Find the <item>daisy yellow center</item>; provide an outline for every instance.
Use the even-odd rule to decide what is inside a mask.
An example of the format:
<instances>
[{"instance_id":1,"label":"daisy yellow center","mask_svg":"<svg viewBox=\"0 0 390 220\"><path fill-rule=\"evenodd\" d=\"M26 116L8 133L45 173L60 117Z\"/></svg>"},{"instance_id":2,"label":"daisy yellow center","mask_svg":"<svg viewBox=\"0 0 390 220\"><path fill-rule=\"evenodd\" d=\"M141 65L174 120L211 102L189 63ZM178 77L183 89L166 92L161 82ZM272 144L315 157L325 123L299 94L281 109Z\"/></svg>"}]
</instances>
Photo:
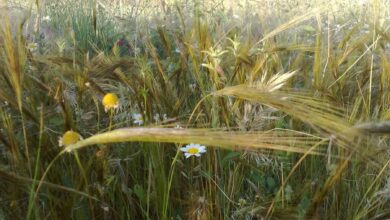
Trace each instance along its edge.
<instances>
[{"instance_id":1,"label":"daisy yellow center","mask_svg":"<svg viewBox=\"0 0 390 220\"><path fill-rule=\"evenodd\" d=\"M197 154L199 151L199 149L195 148L190 148L189 150L188 148L188 153L193 154Z\"/></svg>"},{"instance_id":2,"label":"daisy yellow center","mask_svg":"<svg viewBox=\"0 0 390 220\"><path fill-rule=\"evenodd\" d=\"M111 93L107 93L103 98L102 103L106 108L112 108L117 106L119 101L118 102L118 98L115 94Z\"/></svg>"},{"instance_id":3,"label":"daisy yellow center","mask_svg":"<svg viewBox=\"0 0 390 220\"><path fill-rule=\"evenodd\" d=\"M74 144L80 140L80 135L76 132L72 131L68 131L63 135L62 140L62 142L64 146L65 146L69 145Z\"/></svg>"}]
</instances>

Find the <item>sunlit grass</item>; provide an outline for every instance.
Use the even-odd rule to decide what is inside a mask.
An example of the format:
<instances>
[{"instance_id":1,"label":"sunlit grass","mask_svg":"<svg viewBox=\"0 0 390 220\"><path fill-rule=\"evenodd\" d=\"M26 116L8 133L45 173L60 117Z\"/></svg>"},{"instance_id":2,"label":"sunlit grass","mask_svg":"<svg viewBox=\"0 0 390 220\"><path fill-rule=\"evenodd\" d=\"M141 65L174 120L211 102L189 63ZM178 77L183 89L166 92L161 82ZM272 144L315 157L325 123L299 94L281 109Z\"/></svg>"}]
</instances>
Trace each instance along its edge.
<instances>
[{"instance_id":1,"label":"sunlit grass","mask_svg":"<svg viewBox=\"0 0 390 220\"><path fill-rule=\"evenodd\" d=\"M21 3L9 1L9 8L0 8L0 160L1 200L0 219L270 219L385 219L390 217L389 155L390 110L389 1L368 1L245 1L141 1L137 4L124 0L112 2L89 0L77 5L73 0ZM26 13L26 19L13 19L15 8Z\"/></svg>"}]
</instances>

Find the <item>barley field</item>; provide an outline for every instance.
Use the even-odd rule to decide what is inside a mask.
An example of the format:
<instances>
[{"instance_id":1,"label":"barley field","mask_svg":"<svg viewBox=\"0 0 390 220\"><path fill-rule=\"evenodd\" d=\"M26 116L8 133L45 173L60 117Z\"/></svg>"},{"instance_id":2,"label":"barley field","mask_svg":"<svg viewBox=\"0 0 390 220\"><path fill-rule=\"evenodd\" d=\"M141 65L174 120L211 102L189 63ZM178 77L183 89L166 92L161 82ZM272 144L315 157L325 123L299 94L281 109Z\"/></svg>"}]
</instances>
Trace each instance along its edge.
<instances>
[{"instance_id":1,"label":"barley field","mask_svg":"<svg viewBox=\"0 0 390 220\"><path fill-rule=\"evenodd\" d=\"M340 220L390 219L390 1L385 0L89 0L0 0L0 219L104 219L216 220L221 219L319 219Z\"/></svg>"}]
</instances>

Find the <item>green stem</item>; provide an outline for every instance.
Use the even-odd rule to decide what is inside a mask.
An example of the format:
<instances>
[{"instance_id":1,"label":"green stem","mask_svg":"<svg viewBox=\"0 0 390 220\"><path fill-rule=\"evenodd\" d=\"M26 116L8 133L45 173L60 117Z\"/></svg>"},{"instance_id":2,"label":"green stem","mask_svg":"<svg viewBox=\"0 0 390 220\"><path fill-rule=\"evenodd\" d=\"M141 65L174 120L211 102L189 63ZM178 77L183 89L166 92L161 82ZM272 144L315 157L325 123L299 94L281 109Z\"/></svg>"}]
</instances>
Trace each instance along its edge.
<instances>
[{"instance_id":1,"label":"green stem","mask_svg":"<svg viewBox=\"0 0 390 220\"><path fill-rule=\"evenodd\" d=\"M163 215L163 219L167 219L167 215L169 200L170 189L171 189L175 167L178 157L180 153L180 148L177 148L177 151L175 156L171 164L171 166L168 179L168 184L167 189L165 195L164 202Z\"/></svg>"}]
</instances>

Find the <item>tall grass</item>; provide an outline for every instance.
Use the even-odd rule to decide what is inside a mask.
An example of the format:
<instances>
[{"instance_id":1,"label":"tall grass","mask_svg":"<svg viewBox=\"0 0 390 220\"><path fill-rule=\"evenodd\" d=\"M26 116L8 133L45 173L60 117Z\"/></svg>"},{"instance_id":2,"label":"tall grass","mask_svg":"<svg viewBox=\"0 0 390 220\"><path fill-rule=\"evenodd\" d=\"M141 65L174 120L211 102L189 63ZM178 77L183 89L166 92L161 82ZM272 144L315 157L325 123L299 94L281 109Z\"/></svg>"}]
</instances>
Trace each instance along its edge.
<instances>
[{"instance_id":1,"label":"tall grass","mask_svg":"<svg viewBox=\"0 0 390 220\"><path fill-rule=\"evenodd\" d=\"M14 24L5 14L0 33L0 140L1 158L0 218L9 219L300 219L385 219L390 217L389 176L389 91L389 1L373 1L360 5L356 3L315 1L269 1L240 3L232 1L135 1L119 1L111 6L102 1L86 1L80 5L71 0L23 6L31 9L31 17L21 24ZM200 157L185 158L179 148L192 142L207 146L207 152ZM57 139L70 130L77 132L85 139L60 148ZM115 93L119 98L119 107L106 112L101 100L106 93ZM27 35L21 31L32 20L39 22L39 27Z\"/></svg>"}]
</instances>

